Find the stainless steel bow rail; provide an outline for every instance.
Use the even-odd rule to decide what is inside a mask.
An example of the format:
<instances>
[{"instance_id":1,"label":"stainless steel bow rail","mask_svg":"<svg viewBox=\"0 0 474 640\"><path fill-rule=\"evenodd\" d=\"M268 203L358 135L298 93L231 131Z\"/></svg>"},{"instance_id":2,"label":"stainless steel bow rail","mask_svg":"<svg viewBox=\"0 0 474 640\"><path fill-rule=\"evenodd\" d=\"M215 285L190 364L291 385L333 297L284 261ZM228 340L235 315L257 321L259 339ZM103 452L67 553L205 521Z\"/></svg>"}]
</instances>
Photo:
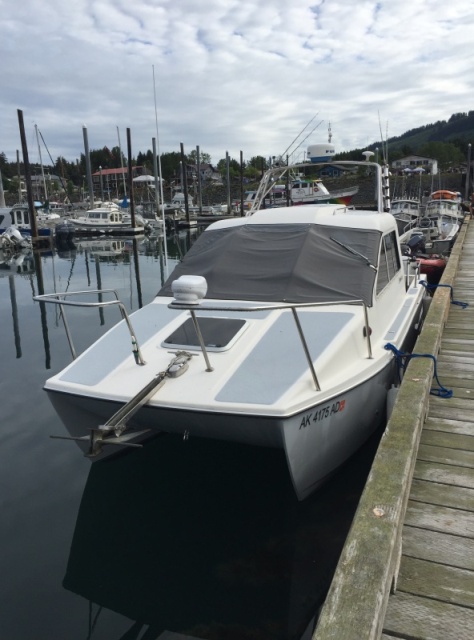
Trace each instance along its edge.
<instances>
[{"instance_id":1,"label":"stainless steel bow rail","mask_svg":"<svg viewBox=\"0 0 474 640\"><path fill-rule=\"evenodd\" d=\"M300 339L315 386L317 392L321 390L303 330L297 313L297 309L343 305L357 305L363 307L364 315L364 336L367 340L368 358L372 359L371 330L369 324L367 305L361 300L358 299L354 300L350 300L327 303L283 303L266 305L241 307L205 304L201 304L178 302L173 302L168 305L168 308L178 310L189 310L206 364L206 371L211 372L213 371L209 358L205 343L200 330L196 310L207 311L223 311L231 313L240 312L251 312L281 310L291 310Z\"/></svg>"},{"instance_id":2,"label":"stainless steel bow rail","mask_svg":"<svg viewBox=\"0 0 474 640\"><path fill-rule=\"evenodd\" d=\"M112 306L118 306L122 316L126 323L131 338L132 350L134 356L137 364L144 365L145 363L141 354L135 333L125 307L118 297L117 291L110 289L104 289L100 290L96 290L69 292L57 292L33 296L33 300L43 302L55 304L60 306L62 316L66 334L73 359L78 358L75 349L67 320L64 307L69 306L95 308L102 308ZM108 294L114 294L115 300L89 302L65 299L70 296L87 295L95 294L99 295Z\"/></svg>"},{"instance_id":3,"label":"stainless steel bow rail","mask_svg":"<svg viewBox=\"0 0 474 640\"><path fill-rule=\"evenodd\" d=\"M183 374L188 368L188 363L194 354L183 351L177 351L166 370L159 373L104 424L90 430L90 435L74 437L70 436L50 436L56 439L74 440L89 443L89 448L86 456L95 457L101 453L103 445L110 445L132 447L139 447L143 445L128 441L144 434L150 430L126 432L128 421L154 394L164 383L167 378L175 378ZM213 371L195 310L208 311L225 311L231 313L244 313L276 310L291 311L316 390L321 390L297 311L298 309L344 305L355 305L363 307L364 317L364 336L367 342L368 358L372 359L371 332L369 322L367 305L361 300L357 299L327 303L283 303L253 306L232 306L205 304L186 304L182 302L173 302L168 305L169 308L182 311L187 309L190 313L206 365L206 372ZM130 334L134 358L138 365L145 365L137 340L136 335L123 303L119 300L117 292L111 289L69 292L58 292L34 296L33 300L59 305L73 360L77 357L65 313L65 306L96 308L118 306ZM85 302L65 298L86 294L113 294L115 299L107 301Z\"/></svg>"}]
</instances>

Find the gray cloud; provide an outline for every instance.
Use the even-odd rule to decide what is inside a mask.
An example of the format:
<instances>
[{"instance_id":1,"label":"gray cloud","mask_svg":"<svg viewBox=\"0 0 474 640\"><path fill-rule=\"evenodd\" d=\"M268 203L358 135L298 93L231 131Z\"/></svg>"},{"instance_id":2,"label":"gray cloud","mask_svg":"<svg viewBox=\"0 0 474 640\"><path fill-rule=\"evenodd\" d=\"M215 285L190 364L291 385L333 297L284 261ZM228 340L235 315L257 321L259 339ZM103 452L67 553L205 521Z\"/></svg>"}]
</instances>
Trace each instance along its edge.
<instances>
[{"instance_id":1,"label":"gray cloud","mask_svg":"<svg viewBox=\"0 0 474 640\"><path fill-rule=\"evenodd\" d=\"M210 0L206 2L159 0L48 0L2 3L3 36L0 45L2 72L0 149L13 161L20 144L17 110L22 109L29 143L36 122L54 158L61 155L72 161L83 152L82 125L87 124L91 149L117 145L117 126L125 143L125 129L130 127L133 153L149 150L156 135L154 102L156 96L160 152L179 151L181 141L188 152L198 145L217 162L228 151L231 157L281 154L311 119L320 124L303 146L326 139L330 121L337 150L348 150L380 139L380 123L389 136L399 135L411 128L449 118L452 113L471 111L474 80L471 68L474 9L471 0L459 0L450 4L439 0L385 1L301 0L296 4L281 0Z\"/></svg>"}]
</instances>

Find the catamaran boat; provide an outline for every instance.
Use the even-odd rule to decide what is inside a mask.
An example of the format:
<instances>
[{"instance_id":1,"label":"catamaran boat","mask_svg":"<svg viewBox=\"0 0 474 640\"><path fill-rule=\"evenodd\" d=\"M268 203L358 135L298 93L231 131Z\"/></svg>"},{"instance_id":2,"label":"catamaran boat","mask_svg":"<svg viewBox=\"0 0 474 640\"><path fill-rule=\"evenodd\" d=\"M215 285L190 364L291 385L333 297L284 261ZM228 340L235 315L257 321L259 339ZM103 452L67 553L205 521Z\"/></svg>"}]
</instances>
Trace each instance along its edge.
<instances>
[{"instance_id":1,"label":"catamaran boat","mask_svg":"<svg viewBox=\"0 0 474 640\"><path fill-rule=\"evenodd\" d=\"M402 352L411 349L423 318L427 293L416 262L402 256L395 219L384 207L388 169L366 162L377 176L377 199L373 210L356 210L333 204L259 209L266 192L262 187L256 199L256 208L245 217L217 221L206 228L152 301L129 316L115 294L107 301L105 291L96 292L97 301L84 303L84 292L50 293L34 298L60 305L64 319L66 306L118 306L125 318L65 368L48 379L44 387L70 435L93 461L122 447L135 446L156 432L181 434L184 440L194 436L283 449L298 500L306 498L366 442L375 429L385 423L388 390L399 381L399 369L389 342ZM270 170L266 185L279 178L278 170Z\"/></svg>"}]
</instances>

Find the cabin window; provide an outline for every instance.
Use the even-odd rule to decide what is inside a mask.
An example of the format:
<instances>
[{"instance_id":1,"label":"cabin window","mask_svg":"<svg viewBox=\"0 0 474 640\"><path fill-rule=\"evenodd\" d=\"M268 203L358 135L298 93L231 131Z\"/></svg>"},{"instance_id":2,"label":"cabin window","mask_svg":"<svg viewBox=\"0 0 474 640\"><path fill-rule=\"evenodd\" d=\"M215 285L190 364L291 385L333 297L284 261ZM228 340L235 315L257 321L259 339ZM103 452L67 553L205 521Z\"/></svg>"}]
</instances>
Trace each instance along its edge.
<instances>
[{"instance_id":1,"label":"cabin window","mask_svg":"<svg viewBox=\"0 0 474 640\"><path fill-rule=\"evenodd\" d=\"M400 269L401 265L397 242L396 235L394 231L382 237L382 239L377 280L377 294L379 294L389 283Z\"/></svg>"}]
</instances>

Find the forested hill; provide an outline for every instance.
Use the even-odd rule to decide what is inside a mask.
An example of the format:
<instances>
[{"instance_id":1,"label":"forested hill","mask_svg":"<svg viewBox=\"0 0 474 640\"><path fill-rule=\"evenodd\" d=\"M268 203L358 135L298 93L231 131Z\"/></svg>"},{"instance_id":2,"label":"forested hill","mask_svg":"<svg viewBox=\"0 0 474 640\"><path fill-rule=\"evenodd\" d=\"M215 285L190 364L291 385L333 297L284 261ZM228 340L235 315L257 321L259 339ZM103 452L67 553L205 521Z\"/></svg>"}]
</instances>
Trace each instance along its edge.
<instances>
[{"instance_id":1,"label":"forested hill","mask_svg":"<svg viewBox=\"0 0 474 640\"><path fill-rule=\"evenodd\" d=\"M466 160L469 143L474 143L474 110L467 113L455 113L446 121L439 121L412 129L399 136L390 138L382 144L379 140L366 148L373 151L377 148L381 151L383 147L388 147L389 159L393 160L403 156L413 154L431 157L437 157L432 151L439 147L438 142L458 152L460 158ZM357 149L352 151L337 155L338 159L358 159L362 150Z\"/></svg>"}]
</instances>

